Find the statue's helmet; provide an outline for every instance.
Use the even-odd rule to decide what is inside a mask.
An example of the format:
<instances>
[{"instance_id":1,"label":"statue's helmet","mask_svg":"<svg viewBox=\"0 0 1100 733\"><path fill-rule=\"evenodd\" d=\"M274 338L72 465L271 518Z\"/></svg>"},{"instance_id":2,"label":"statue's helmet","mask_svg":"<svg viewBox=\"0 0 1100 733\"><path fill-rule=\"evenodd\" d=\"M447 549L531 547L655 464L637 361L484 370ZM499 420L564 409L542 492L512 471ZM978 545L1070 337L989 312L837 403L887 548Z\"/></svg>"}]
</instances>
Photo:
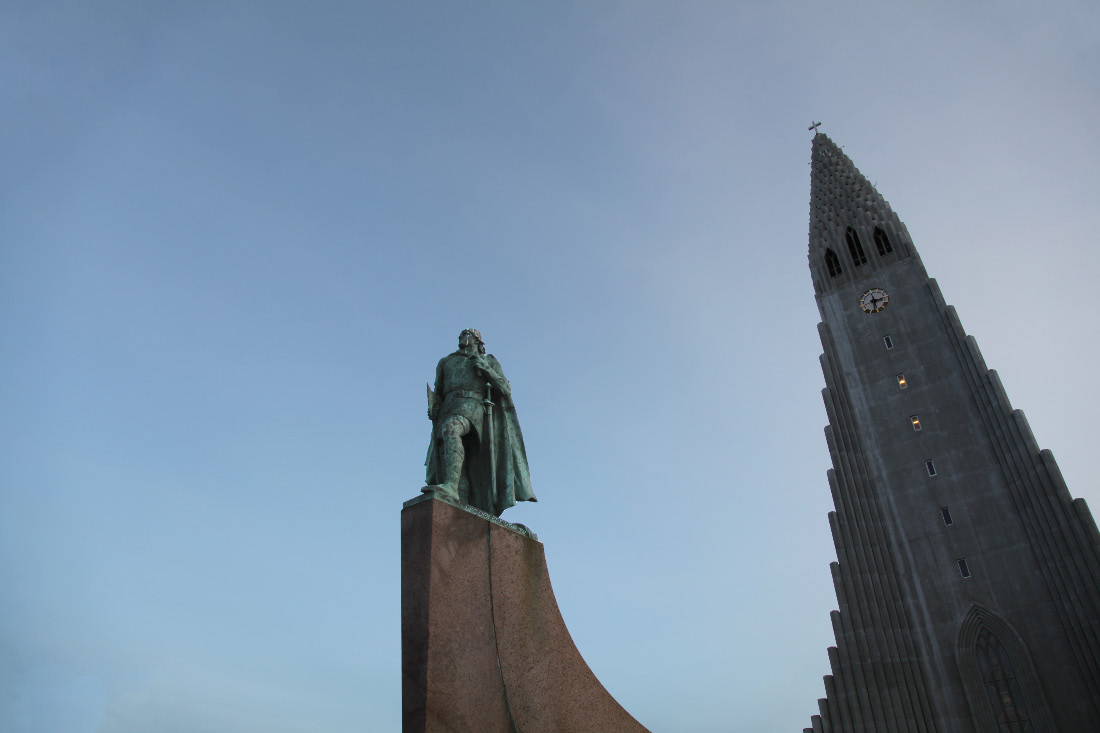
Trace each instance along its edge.
<instances>
[{"instance_id":1,"label":"statue's helmet","mask_svg":"<svg viewBox=\"0 0 1100 733\"><path fill-rule=\"evenodd\" d=\"M483 354L485 353L485 348L480 331L470 328L462 331L460 337L465 334L470 334L475 340L478 345L479 352Z\"/></svg>"}]
</instances>

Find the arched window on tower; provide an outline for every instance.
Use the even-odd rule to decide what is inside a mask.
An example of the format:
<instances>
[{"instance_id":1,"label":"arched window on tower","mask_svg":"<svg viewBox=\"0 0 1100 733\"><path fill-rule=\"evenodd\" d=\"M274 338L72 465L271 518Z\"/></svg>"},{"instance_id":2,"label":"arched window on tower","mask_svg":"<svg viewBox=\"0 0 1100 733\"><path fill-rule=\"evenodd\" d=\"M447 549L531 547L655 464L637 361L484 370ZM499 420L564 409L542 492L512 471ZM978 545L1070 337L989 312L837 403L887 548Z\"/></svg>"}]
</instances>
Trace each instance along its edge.
<instances>
[{"instance_id":1,"label":"arched window on tower","mask_svg":"<svg viewBox=\"0 0 1100 733\"><path fill-rule=\"evenodd\" d=\"M825 262L827 267L828 273L830 277L835 277L842 272L839 259L835 252L831 249L827 249L825 255Z\"/></svg>"},{"instance_id":2,"label":"arched window on tower","mask_svg":"<svg viewBox=\"0 0 1100 733\"><path fill-rule=\"evenodd\" d=\"M1004 620L983 607L974 604L965 618L956 641L956 658L969 705L979 730L1012 733L1037 733L1054 729L1052 717L1029 654L1016 630Z\"/></svg>"},{"instance_id":3,"label":"arched window on tower","mask_svg":"<svg viewBox=\"0 0 1100 733\"><path fill-rule=\"evenodd\" d=\"M987 627L979 632L977 639L977 655L979 668L982 675L989 704L1000 729L1006 731L1023 733L1033 729L1009 655L999 640Z\"/></svg>"},{"instance_id":4,"label":"arched window on tower","mask_svg":"<svg viewBox=\"0 0 1100 733\"><path fill-rule=\"evenodd\" d=\"M853 228L848 227L845 235L849 251L854 264L857 267L867 263L867 259L857 234Z\"/></svg>"},{"instance_id":5,"label":"arched window on tower","mask_svg":"<svg viewBox=\"0 0 1100 733\"><path fill-rule=\"evenodd\" d=\"M892 252L892 247L886 233L880 228L876 227L874 230L874 239L879 255L882 256Z\"/></svg>"}]
</instances>

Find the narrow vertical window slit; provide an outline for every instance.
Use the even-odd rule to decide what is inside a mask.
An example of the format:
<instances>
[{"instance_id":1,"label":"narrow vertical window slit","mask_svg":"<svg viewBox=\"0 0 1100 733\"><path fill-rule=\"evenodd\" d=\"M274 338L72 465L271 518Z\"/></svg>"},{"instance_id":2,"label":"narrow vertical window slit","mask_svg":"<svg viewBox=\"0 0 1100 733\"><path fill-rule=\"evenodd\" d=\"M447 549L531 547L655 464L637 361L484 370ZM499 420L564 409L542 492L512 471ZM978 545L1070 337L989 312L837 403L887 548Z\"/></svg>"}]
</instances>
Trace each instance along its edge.
<instances>
[{"instance_id":1,"label":"narrow vertical window slit","mask_svg":"<svg viewBox=\"0 0 1100 733\"><path fill-rule=\"evenodd\" d=\"M845 236L848 248L855 268L867 263L867 258L860 241L858 235L853 228L848 227Z\"/></svg>"},{"instance_id":2,"label":"narrow vertical window slit","mask_svg":"<svg viewBox=\"0 0 1100 733\"><path fill-rule=\"evenodd\" d=\"M882 256L892 252L892 247L886 233L880 228L876 227L874 230L874 240L879 255Z\"/></svg>"}]
</instances>

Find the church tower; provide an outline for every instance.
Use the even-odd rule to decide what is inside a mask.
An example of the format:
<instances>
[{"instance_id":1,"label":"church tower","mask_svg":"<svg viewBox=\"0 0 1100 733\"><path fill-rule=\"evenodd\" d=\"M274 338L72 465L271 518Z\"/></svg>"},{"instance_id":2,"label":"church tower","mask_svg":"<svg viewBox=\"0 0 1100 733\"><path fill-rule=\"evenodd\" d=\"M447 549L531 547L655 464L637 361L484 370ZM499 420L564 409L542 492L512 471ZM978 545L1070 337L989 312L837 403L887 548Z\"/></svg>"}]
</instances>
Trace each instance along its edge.
<instances>
[{"instance_id":1,"label":"church tower","mask_svg":"<svg viewBox=\"0 0 1100 733\"><path fill-rule=\"evenodd\" d=\"M807 732L934 731L945 733L1100 731L1100 535L1083 499L1072 499L1050 450L1040 450L1021 410L1013 410L994 370L987 369L977 345L926 272L906 228L880 194L826 135L813 138L808 258L819 310L828 425L825 432L833 466L827 473L835 508L828 516L838 559L831 567L839 607L831 616L837 645L827 650L832 673L825 677L825 694Z\"/></svg>"}]
</instances>

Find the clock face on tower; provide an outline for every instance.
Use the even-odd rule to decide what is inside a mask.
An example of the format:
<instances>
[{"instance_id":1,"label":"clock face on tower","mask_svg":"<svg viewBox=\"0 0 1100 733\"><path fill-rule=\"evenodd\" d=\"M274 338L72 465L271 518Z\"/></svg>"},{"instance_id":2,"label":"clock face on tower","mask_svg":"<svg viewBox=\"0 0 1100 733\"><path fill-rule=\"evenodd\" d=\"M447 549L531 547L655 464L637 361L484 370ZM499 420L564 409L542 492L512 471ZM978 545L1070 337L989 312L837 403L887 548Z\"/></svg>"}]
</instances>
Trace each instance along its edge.
<instances>
[{"instance_id":1,"label":"clock face on tower","mask_svg":"<svg viewBox=\"0 0 1100 733\"><path fill-rule=\"evenodd\" d=\"M889 301L889 295L882 288L873 288L862 295L859 302L861 309L867 313L876 313L884 309Z\"/></svg>"}]
</instances>

